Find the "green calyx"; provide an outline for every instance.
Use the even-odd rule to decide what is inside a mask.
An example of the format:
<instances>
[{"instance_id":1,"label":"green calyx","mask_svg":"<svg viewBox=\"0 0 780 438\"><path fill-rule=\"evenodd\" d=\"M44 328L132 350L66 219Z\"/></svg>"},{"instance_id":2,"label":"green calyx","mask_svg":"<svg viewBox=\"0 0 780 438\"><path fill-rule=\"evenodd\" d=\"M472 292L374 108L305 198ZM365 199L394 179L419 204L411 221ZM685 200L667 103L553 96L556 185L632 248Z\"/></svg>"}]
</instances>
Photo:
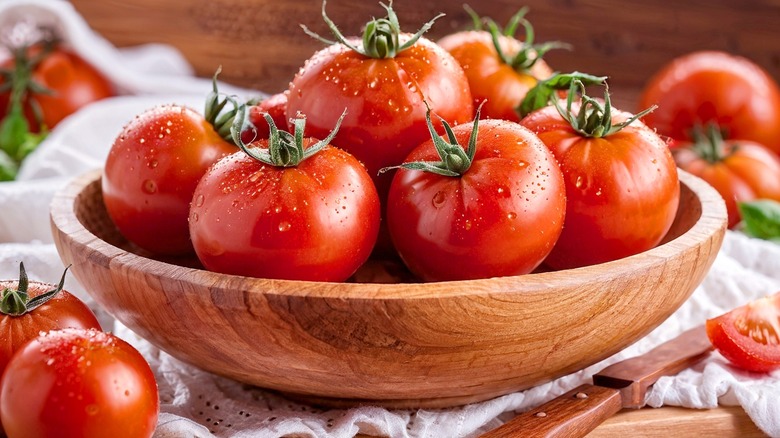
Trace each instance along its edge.
<instances>
[{"instance_id":1,"label":"green calyx","mask_svg":"<svg viewBox=\"0 0 780 438\"><path fill-rule=\"evenodd\" d=\"M347 113L346 108L337 121L333 129L327 137L304 149L304 139L305 117L300 115L294 120L294 130L292 134L286 131L278 129L270 115L265 112L264 117L269 126L268 148L252 147L244 142L241 137L241 133L248 129L256 131L255 127L248 119L246 109L248 105L239 105L231 130L232 139L238 145L240 149L251 157L261 162L278 167L294 167L304 160L314 155L329 145L337 133L343 120Z\"/></svg>"},{"instance_id":2,"label":"green calyx","mask_svg":"<svg viewBox=\"0 0 780 438\"><path fill-rule=\"evenodd\" d=\"M468 5L464 6L474 22L475 30L483 30L482 23L487 23L487 31L491 36L494 47L499 58L503 63L510 66L519 73L528 73L533 66L544 57L547 52L554 49L571 49L571 45L557 41L534 44L535 35L533 27L529 20L525 16L528 11L527 7L522 8L510 18L503 30L491 18L481 18ZM521 50L511 56L504 51L500 43L501 37L515 38L519 25L524 27L525 35Z\"/></svg>"},{"instance_id":3,"label":"green calyx","mask_svg":"<svg viewBox=\"0 0 780 438\"><path fill-rule=\"evenodd\" d=\"M208 123L210 123L218 134L225 140L229 142L234 143L231 130L238 112L239 105L235 98L219 92L217 82L217 78L221 71L221 66L219 66L212 79L213 89L207 96L205 106L204 116ZM223 111L229 102L232 108L224 112ZM254 102L246 102L250 105Z\"/></svg>"},{"instance_id":4,"label":"green calyx","mask_svg":"<svg viewBox=\"0 0 780 438\"><path fill-rule=\"evenodd\" d=\"M18 284L16 289L6 288L1 292L0 299L0 313L11 316L20 316L30 312L44 304L48 301L63 289L66 274L70 266L66 267L58 285L53 289L30 299L27 292L29 283L28 278L23 263L20 263L20 271Z\"/></svg>"},{"instance_id":5,"label":"green calyx","mask_svg":"<svg viewBox=\"0 0 780 438\"><path fill-rule=\"evenodd\" d=\"M606 137L619 131L655 109L656 105L648 108L625 121L617 124L613 124L612 115L612 107L606 77L600 77L576 72L566 74L556 74L547 80L541 81L533 88L529 92L519 106L517 110L521 118L533 111L544 107L552 103L558 111L562 118L568 122L572 128L582 136L596 138ZM605 88L603 101L587 96L584 89L589 85L603 85ZM562 106L557 94L558 90L567 90L566 107ZM580 107L575 115L573 108L574 97L580 94Z\"/></svg>"},{"instance_id":6,"label":"green calyx","mask_svg":"<svg viewBox=\"0 0 780 438\"><path fill-rule=\"evenodd\" d=\"M483 102L476 111L473 127L470 136L468 145L465 150L458 142L451 127L444 119L440 118L447 136L448 141L444 140L436 131L432 123L430 106L426 110L426 120L428 128L440 161L432 162L414 162L404 163L399 166L381 169L380 173L397 167L413 170L420 170L444 176L458 177L466 173L472 164L476 151L480 113Z\"/></svg>"},{"instance_id":7,"label":"green calyx","mask_svg":"<svg viewBox=\"0 0 780 438\"><path fill-rule=\"evenodd\" d=\"M705 126L697 126L692 129L690 134L693 140L693 144L691 148L697 155L709 163L714 164L723 160L738 150L738 146L734 146L728 151L724 151L724 138L723 133L720 128L716 123L710 123Z\"/></svg>"},{"instance_id":8,"label":"green calyx","mask_svg":"<svg viewBox=\"0 0 780 438\"><path fill-rule=\"evenodd\" d=\"M411 47L430 29L434 22L445 14L440 14L422 26L423 27L407 41L401 45L400 39L401 31L397 16L392 8L392 0L387 5L379 3L387 12L387 18L374 19L366 24L362 39L363 41L362 48L350 43L343 35L335 24L326 14L326 0L322 1L322 17L336 40L329 40L309 30L305 25L301 25L302 29L310 36L326 44L330 45L339 43L364 56L377 59L393 58L399 53Z\"/></svg>"},{"instance_id":9,"label":"green calyx","mask_svg":"<svg viewBox=\"0 0 780 438\"><path fill-rule=\"evenodd\" d=\"M35 69L45 57L49 55L56 45L56 40L51 38L41 41L41 51L31 57L29 53L30 47L26 46L10 48L13 58L13 69L0 69L0 77L3 81L0 85L0 93L9 93L8 108L5 116L0 123L0 181L15 180L21 162L48 136L48 130L43 121L42 111L37 101L28 98L32 94L52 94L52 91L32 79L32 75ZM38 133L33 133L24 112L24 102L29 102L38 126Z\"/></svg>"}]
</instances>

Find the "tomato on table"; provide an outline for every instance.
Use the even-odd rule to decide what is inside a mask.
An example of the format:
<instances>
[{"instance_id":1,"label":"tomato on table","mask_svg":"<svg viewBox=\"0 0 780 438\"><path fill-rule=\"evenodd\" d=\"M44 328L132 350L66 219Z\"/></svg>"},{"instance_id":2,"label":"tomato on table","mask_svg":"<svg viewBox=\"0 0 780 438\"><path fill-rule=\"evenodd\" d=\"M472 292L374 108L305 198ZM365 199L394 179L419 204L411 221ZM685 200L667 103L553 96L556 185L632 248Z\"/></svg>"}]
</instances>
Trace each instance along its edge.
<instances>
[{"instance_id":1,"label":"tomato on table","mask_svg":"<svg viewBox=\"0 0 780 438\"><path fill-rule=\"evenodd\" d=\"M731 229L741 222L741 215L738 207L740 203L757 199L771 199L780 202L780 158L763 146L753 141L734 139L724 140L717 126L711 124L708 132L697 136L695 143L679 142L673 150L674 157L680 168L703 179L715 188L724 199L728 214L728 225Z\"/></svg>"},{"instance_id":2,"label":"tomato on table","mask_svg":"<svg viewBox=\"0 0 780 438\"><path fill-rule=\"evenodd\" d=\"M757 300L737 308L717 317L707 320L706 327L708 336L716 350L737 367L754 372L767 372L780 368L780 292Z\"/></svg>"},{"instance_id":3,"label":"tomato on table","mask_svg":"<svg viewBox=\"0 0 780 438\"><path fill-rule=\"evenodd\" d=\"M338 129L338 120L333 132L322 140L304 136L305 119L299 116L294 123L294 134L278 130L271 116L266 114L266 120L270 128L270 136L246 146L240 139L241 127L235 129L242 150L220 160L203 177L195 189L189 219L190 232L196 253L205 268L217 272L255 277L320 281L345 281L367 260L375 244L379 227L379 199L372 181L362 164L348 153L329 144Z\"/></svg>"},{"instance_id":4,"label":"tomato on table","mask_svg":"<svg viewBox=\"0 0 780 438\"><path fill-rule=\"evenodd\" d=\"M4 373L0 393L0 419L8 437L63 438L90 438L115 437L140 438L151 437L156 426L159 408L158 390L154 375L149 365L140 353L125 341L111 334L94 329L67 328L42 333L24 346L13 356Z\"/></svg>"},{"instance_id":5,"label":"tomato on table","mask_svg":"<svg viewBox=\"0 0 780 438\"><path fill-rule=\"evenodd\" d=\"M129 122L115 140L108 154L102 179L102 192L107 212L118 229L127 240L154 255L183 256L194 252L189 236L188 219L190 204L197 183L209 167L221 158L237 150L231 140L230 128L233 119L220 117L222 125L216 124L218 114L225 102L218 99L215 76L214 90L209 98L205 117L192 109L178 105L162 105L146 111Z\"/></svg>"},{"instance_id":6,"label":"tomato on table","mask_svg":"<svg viewBox=\"0 0 780 438\"><path fill-rule=\"evenodd\" d=\"M27 342L35 338L42 331L64 328L90 328L101 329L100 325L94 314L86 304L63 288L67 268L57 286L36 281L29 281L23 263L20 263L20 275L17 281L0 281L0 289L3 293L0 297L0 375L16 351Z\"/></svg>"},{"instance_id":7,"label":"tomato on table","mask_svg":"<svg viewBox=\"0 0 780 438\"><path fill-rule=\"evenodd\" d=\"M657 103L658 108L642 118L647 125L658 130L659 134L678 140L693 140L691 129L713 123L725 131L727 139L751 140L765 146L780 154L780 88L773 78L757 64L745 58L718 51L699 51L678 57L658 71L646 85L639 99L640 109Z\"/></svg>"},{"instance_id":8,"label":"tomato on table","mask_svg":"<svg viewBox=\"0 0 780 438\"><path fill-rule=\"evenodd\" d=\"M324 1L322 15L337 41L324 40L330 45L317 52L305 62L290 84L287 108L287 119L293 119L299 112L307 116L306 135L323 139L332 129L343 110L347 108L347 114L332 144L345 150L362 162L375 182L381 200L385 199L392 177L392 172L379 175L379 169L400 164L412 149L428 137L425 102L448 123L457 124L471 120L473 112L472 98L467 80L461 68L448 52L421 35L431 26L433 20L427 24L415 35L401 32L397 17L390 6L383 5L388 17L368 22L362 39L344 37L326 15Z\"/></svg>"},{"instance_id":9,"label":"tomato on table","mask_svg":"<svg viewBox=\"0 0 780 438\"><path fill-rule=\"evenodd\" d=\"M547 90L546 95L551 96L553 104L531 112L520 123L535 133L550 149L555 156L563 172L566 187L567 207L564 229L555 247L545 263L556 270L596 264L629 256L652 248L659 243L671 226L679 203L679 184L676 165L666 144L656 133L638 120L637 116L612 108L607 92L603 101L584 95L584 84L576 77L570 81L568 100L559 100L556 94ZM578 91L582 92L581 102L573 102Z\"/></svg>"},{"instance_id":10,"label":"tomato on table","mask_svg":"<svg viewBox=\"0 0 780 438\"><path fill-rule=\"evenodd\" d=\"M536 268L549 253L562 230L566 202L562 174L549 150L530 131L515 123L501 120L479 121L479 109L474 124L462 124L450 129L446 122L447 140L442 139L429 123L431 138L413 150L394 177L388 197L387 210L389 231L396 249L411 272L424 281L439 281L472 279L525 274Z\"/></svg>"},{"instance_id":11,"label":"tomato on table","mask_svg":"<svg viewBox=\"0 0 780 438\"><path fill-rule=\"evenodd\" d=\"M523 8L511 18L503 33L498 28L492 20L488 19L489 30L483 30L480 18L470 10L475 23L475 30L463 31L448 35L438 41L439 45L449 52L458 62L465 72L474 101L475 106L485 103L481 112L481 117L507 120L517 122L520 118L516 109L530 89L541 79L549 78L553 74L553 70L542 58L549 49L568 47L564 44L553 42L534 45L534 35L532 25L524 16L528 8ZM525 28L525 41L520 41L514 37L519 23Z\"/></svg>"}]
</instances>

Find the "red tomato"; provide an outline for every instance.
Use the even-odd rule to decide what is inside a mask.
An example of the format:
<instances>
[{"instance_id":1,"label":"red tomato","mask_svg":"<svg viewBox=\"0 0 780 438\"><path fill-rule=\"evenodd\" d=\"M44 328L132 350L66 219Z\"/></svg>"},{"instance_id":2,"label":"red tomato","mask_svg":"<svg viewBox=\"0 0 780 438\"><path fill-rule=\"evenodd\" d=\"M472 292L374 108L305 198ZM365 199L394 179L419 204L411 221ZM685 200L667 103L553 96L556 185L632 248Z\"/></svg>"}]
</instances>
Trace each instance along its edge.
<instances>
[{"instance_id":1,"label":"red tomato","mask_svg":"<svg viewBox=\"0 0 780 438\"><path fill-rule=\"evenodd\" d=\"M254 126L254 130L250 129L242 132L242 141L249 143L257 139L267 139L270 133L268 125L264 118L264 114L267 113L271 116L279 129L285 130L289 130L286 113L287 101L287 92L275 94L263 100L249 108L248 116L250 121Z\"/></svg>"},{"instance_id":2,"label":"red tomato","mask_svg":"<svg viewBox=\"0 0 780 438\"><path fill-rule=\"evenodd\" d=\"M640 109L655 104L659 107L643 119L647 125L658 130L659 134L682 140L693 140L690 132L693 128L713 122L725 129L728 138L756 141L780 154L780 87L765 71L748 59L721 52L703 51L681 56L662 68L647 84L639 100Z\"/></svg>"},{"instance_id":3,"label":"red tomato","mask_svg":"<svg viewBox=\"0 0 780 438\"><path fill-rule=\"evenodd\" d=\"M733 228L740 222L741 218L737 203L758 199L772 199L780 202L780 158L763 146L748 140L723 140L718 136L702 143L695 144L687 143L679 143L673 151L675 159L679 167L705 180L719 192L726 204L728 215L728 226Z\"/></svg>"},{"instance_id":4,"label":"red tomato","mask_svg":"<svg viewBox=\"0 0 780 438\"><path fill-rule=\"evenodd\" d=\"M527 39L524 44L512 36L496 34L500 46L500 53L496 48L490 31L475 30L458 32L447 36L438 41L439 45L453 55L465 72L474 102L475 106L485 101L481 114L485 118L503 119L517 122L520 118L516 109L527 93L539 80L549 78L554 72L541 58L543 53L537 53L537 48ZM522 22L530 29L530 23L521 18Z\"/></svg>"},{"instance_id":5,"label":"red tomato","mask_svg":"<svg viewBox=\"0 0 780 438\"><path fill-rule=\"evenodd\" d=\"M393 242L401 257L413 273L425 281L460 280L524 274L532 271L547 256L561 232L566 204L562 174L549 150L530 131L515 123L496 120L479 122L477 147L469 168L456 176L446 176L423 170L399 169L392 182L387 203L388 225ZM433 140L428 140L415 149L405 162L444 162L435 147ZM459 145L468 144L474 124L464 124L452 128Z\"/></svg>"},{"instance_id":6,"label":"red tomato","mask_svg":"<svg viewBox=\"0 0 780 438\"><path fill-rule=\"evenodd\" d=\"M63 281L59 286L35 281L28 281L23 264L20 266L20 281L0 281L0 288L3 292L0 304L0 374L2 372L13 355L22 345L38 336L39 332L63 328L90 328L101 329L100 324L93 313L87 305L66 290L62 290ZM40 304L30 300L48 293L52 295ZM14 306L14 302L24 304L21 306ZM27 293L27 298L21 295Z\"/></svg>"},{"instance_id":7,"label":"red tomato","mask_svg":"<svg viewBox=\"0 0 780 438\"><path fill-rule=\"evenodd\" d=\"M203 177L195 190L189 218L190 232L196 253L206 269L217 272L255 277L323 281L344 281L366 261L373 248L379 228L379 202L375 187L362 164L349 154L338 148L326 146L314 154L288 167L265 163L242 151L221 159ZM269 147L279 147L267 138L252 144L251 148L269 153ZM314 138L301 138L300 150L324 146ZM302 135L302 125L298 131Z\"/></svg>"},{"instance_id":8,"label":"red tomato","mask_svg":"<svg viewBox=\"0 0 780 438\"><path fill-rule=\"evenodd\" d=\"M166 255L183 255L193 252L188 229L189 206L197 183L209 167L218 160L236 150L235 146L222 138L203 116L191 109L176 105L166 105L151 109L138 116L126 125L115 141L108 155L102 181L103 198L109 215L124 237L138 246L155 254Z\"/></svg>"},{"instance_id":9,"label":"red tomato","mask_svg":"<svg viewBox=\"0 0 780 438\"><path fill-rule=\"evenodd\" d=\"M0 390L0 418L9 437L63 438L120 437L136 438L151 437L156 426L159 407L158 392L154 375L142 355L125 341L110 334L93 329L62 329L43 333L19 350L9 363L4 373Z\"/></svg>"},{"instance_id":10,"label":"red tomato","mask_svg":"<svg viewBox=\"0 0 780 438\"><path fill-rule=\"evenodd\" d=\"M658 244L672 224L679 203L679 185L675 163L665 143L654 132L639 121L635 121L622 129L609 135L598 137L587 136L575 130L561 115L555 106L549 106L533 112L522 120L521 124L532 130L553 152L563 172L566 186L567 205L566 218L563 231L558 242L545 263L556 269L572 268L614 260L647 250ZM632 115L613 108L611 122L613 126L629 119ZM579 112L580 104L571 106L574 113Z\"/></svg>"},{"instance_id":11,"label":"red tomato","mask_svg":"<svg viewBox=\"0 0 780 438\"><path fill-rule=\"evenodd\" d=\"M378 174L379 169L400 164L412 149L428 137L425 115L427 102L433 111L449 123L456 124L471 120L473 116L473 105L468 83L463 71L451 55L430 40L421 38L407 49L395 52L399 47L392 45L393 53L377 58L362 54L342 43L334 44L315 53L298 72L290 84L287 109L287 119L294 118L298 113L307 114L307 135L322 139L333 127L343 110L347 109L347 116L332 144L349 152L364 164L376 184L381 200L385 199L393 173ZM375 55L372 47L363 47L362 39L352 38L344 41L359 50ZM410 40L411 34L399 34L396 28L395 35L401 45ZM384 26L375 19L376 26L367 26L368 41L377 37L369 30Z\"/></svg>"},{"instance_id":12,"label":"red tomato","mask_svg":"<svg viewBox=\"0 0 780 438\"><path fill-rule=\"evenodd\" d=\"M749 303L720 316L707 320L706 325L708 336L714 347L727 359L737 367L754 372L767 372L780 368L780 294L775 294Z\"/></svg>"},{"instance_id":13,"label":"red tomato","mask_svg":"<svg viewBox=\"0 0 780 438\"><path fill-rule=\"evenodd\" d=\"M88 103L115 95L111 84L101 73L75 53L58 45L43 57L39 63L29 66L33 69L30 79L47 89L52 93L41 93L31 92L25 101L25 111L31 132L38 132L41 127L30 106L30 100L35 101L42 111L42 122L50 129L57 125L62 119L73 113ZM0 97L0 114L4 117L8 108L9 93L2 93ZM29 51L30 55L26 57L23 62L28 62L29 58L41 52L41 48L37 46ZM3 64L5 68L14 68L16 62L12 59Z\"/></svg>"}]
</instances>

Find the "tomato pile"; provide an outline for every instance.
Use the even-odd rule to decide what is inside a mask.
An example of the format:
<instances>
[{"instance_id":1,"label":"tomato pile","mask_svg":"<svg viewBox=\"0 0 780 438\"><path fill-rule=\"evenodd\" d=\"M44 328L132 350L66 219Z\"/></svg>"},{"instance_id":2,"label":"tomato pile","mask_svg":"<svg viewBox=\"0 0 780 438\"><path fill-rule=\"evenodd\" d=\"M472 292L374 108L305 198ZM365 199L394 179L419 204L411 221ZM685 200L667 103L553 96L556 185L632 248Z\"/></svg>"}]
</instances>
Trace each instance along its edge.
<instances>
[{"instance_id":1,"label":"tomato pile","mask_svg":"<svg viewBox=\"0 0 780 438\"><path fill-rule=\"evenodd\" d=\"M244 102L218 93L216 79L203 116L191 109L170 105L150 109L129 122L111 147L102 181L105 204L113 223L129 241L153 257L195 257L205 270L254 277L335 282L348 281L369 258L401 260L418 281L443 281L527 274L539 268L564 269L605 262L638 253L656 246L671 226L679 200L679 184L673 159L665 142L635 116L612 107L604 78L580 73L555 74L541 57L550 49L568 47L560 43L533 44L533 29L521 9L502 30L491 20L473 16L478 28L449 35L437 43L424 37L438 16L413 34L403 32L392 6L383 5L387 16L368 22L361 37L346 37L327 16L324 1L321 13L332 33L332 41L303 28L328 45L311 56L290 81L289 88L259 102ZM588 97L586 87L604 87L604 98ZM524 41L514 37L520 25L525 31Z\"/></svg>"},{"instance_id":2,"label":"tomato pile","mask_svg":"<svg viewBox=\"0 0 780 438\"><path fill-rule=\"evenodd\" d=\"M151 368L141 354L128 343L109 333L103 332L97 318L83 302L63 289L67 268L58 285L30 281L21 262L19 280L1 282L0 311L0 422L4 433L10 437L102 437L108 435L122 437L151 437L156 426L159 408L157 385Z\"/></svg>"}]
</instances>

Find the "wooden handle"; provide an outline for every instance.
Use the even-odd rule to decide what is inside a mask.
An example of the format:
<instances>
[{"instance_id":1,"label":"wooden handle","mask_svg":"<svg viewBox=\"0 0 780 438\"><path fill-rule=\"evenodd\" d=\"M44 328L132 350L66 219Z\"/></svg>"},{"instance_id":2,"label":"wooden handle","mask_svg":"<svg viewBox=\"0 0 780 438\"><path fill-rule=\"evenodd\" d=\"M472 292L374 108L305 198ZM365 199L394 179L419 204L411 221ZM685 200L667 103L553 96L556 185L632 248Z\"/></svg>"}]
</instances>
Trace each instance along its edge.
<instances>
[{"instance_id":1,"label":"wooden handle","mask_svg":"<svg viewBox=\"0 0 780 438\"><path fill-rule=\"evenodd\" d=\"M621 395L619 390L584 384L560 396L537 408L519 415L498 428L481 436L481 438L503 438L522 437L526 438L547 437L583 437L607 419L622 409Z\"/></svg>"}]
</instances>

